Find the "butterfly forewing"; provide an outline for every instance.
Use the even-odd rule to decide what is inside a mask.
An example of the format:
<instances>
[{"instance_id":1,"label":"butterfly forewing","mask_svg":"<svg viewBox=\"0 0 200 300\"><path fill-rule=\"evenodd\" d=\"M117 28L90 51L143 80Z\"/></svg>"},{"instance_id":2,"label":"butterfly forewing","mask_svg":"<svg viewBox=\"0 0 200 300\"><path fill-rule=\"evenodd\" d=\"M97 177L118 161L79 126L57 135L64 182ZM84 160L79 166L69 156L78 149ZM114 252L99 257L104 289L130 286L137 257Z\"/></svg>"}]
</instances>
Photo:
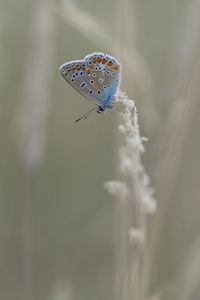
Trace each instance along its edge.
<instances>
[{"instance_id":1,"label":"butterfly forewing","mask_svg":"<svg viewBox=\"0 0 200 300\"><path fill-rule=\"evenodd\" d=\"M66 81L75 89L81 94L97 105L99 105L99 103L89 92L90 89L88 83L86 73L86 65L85 61L81 60L82 61L74 61L63 64L60 68L60 71Z\"/></svg>"}]
</instances>

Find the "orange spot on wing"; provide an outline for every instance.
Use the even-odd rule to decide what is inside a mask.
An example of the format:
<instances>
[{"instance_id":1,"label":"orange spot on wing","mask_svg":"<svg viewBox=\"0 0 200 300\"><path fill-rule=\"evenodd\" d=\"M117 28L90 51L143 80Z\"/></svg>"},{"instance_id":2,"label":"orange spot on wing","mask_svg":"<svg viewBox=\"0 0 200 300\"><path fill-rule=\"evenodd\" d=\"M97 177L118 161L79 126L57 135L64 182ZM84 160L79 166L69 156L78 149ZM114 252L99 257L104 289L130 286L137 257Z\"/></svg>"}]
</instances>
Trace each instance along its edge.
<instances>
[{"instance_id":1,"label":"orange spot on wing","mask_svg":"<svg viewBox=\"0 0 200 300\"><path fill-rule=\"evenodd\" d=\"M113 65L113 62L108 62L108 65L109 67Z\"/></svg>"},{"instance_id":2,"label":"orange spot on wing","mask_svg":"<svg viewBox=\"0 0 200 300\"><path fill-rule=\"evenodd\" d=\"M72 70L76 70L76 67L72 67Z\"/></svg>"},{"instance_id":3,"label":"orange spot on wing","mask_svg":"<svg viewBox=\"0 0 200 300\"><path fill-rule=\"evenodd\" d=\"M94 65L95 64L97 60L95 58L93 61Z\"/></svg>"},{"instance_id":4,"label":"orange spot on wing","mask_svg":"<svg viewBox=\"0 0 200 300\"><path fill-rule=\"evenodd\" d=\"M87 70L87 74L90 74L92 72L89 70Z\"/></svg>"},{"instance_id":5,"label":"orange spot on wing","mask_svg":"<svg viewBox=\"0 0 200 300\"><path fill-rule=\"evenodd\" d=\"M113 69L118 70L120 68L118 66L114 66Z\"/></svg>"},{"instance_id":6,"label":"orange spot on wing","mask_svg":"<svg viewBox=\"0 0 200 300\"><path fill-rule=\"evenodd\" d=\"M102 62L104 64L108 61L105 59L103 59Z\"/></svg>"},{"instance_id":7,"label":"orange spot on wing","mask_svg":"<svg viewBox=\"0 0 200 300\"><path fill-rule=\"evenodd\" d=\"M85 70L85 66L82 66L82 69Z\"/></svg>"},{"instance_id":8,"label":"orange spot on wing","mask_svg":"<svg viewBox=\"0 0 200 300\"><path fill-rule=\"evenodd\" d=\"M98 62L100 63L102 60L101 59L97 59Z\"/></svg>"},{"instance_id":9,"label":"orange spot on wing","mask_svg":"<svg viewBox=\"0 0 200 300\"><path fill-rule=\"evenodd\" d=\"M77 70L80 70L82 68L79 66L78 65Z\"/></svg>"},{"instance_id":10,"label":"orange spot on wing","mask_svg":"<svg viewBox=\"0 0 200 300\"><path fill-rule=\"evenodd\" d=\"M88 67L92 69L93 69L93 64L89 64Z\"/></svg>"}]
</instances>

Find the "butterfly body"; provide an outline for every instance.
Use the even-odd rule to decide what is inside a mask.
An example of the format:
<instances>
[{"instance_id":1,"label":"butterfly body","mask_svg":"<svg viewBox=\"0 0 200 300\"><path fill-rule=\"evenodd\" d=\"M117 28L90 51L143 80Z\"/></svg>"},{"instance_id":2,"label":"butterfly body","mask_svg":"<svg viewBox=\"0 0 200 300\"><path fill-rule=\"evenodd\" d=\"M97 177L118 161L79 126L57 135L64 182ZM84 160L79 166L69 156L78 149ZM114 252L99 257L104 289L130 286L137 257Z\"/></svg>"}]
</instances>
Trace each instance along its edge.
<instances>
[{"instance_id":1,"label":"butterfly body","mask_svg":"<svg viewBox=\"0 0 200 300\"><path fill-rule=\"evenodd\" d=\"M86 56L84 60L80 60L68 62L62 65L59 70L66 81L76 90L90 101L98 106L97 113L103 113L108 107L112 107L115 96L118 90L120 78L120 65L115 58L109 55L105 55L102 53L93 53Z\"/></svg>"}]
</instances>

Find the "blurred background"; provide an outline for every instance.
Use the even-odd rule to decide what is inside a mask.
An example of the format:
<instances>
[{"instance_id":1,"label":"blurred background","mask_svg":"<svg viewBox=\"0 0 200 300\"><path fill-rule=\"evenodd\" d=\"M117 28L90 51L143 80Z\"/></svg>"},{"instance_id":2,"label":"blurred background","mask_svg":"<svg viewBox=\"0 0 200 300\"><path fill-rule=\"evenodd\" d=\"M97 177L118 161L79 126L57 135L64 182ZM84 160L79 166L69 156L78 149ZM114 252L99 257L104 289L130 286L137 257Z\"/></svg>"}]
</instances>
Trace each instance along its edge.
<instances>
[{"instance_id":1,"label":"blurred background","mask_svg":"<svg viewBox=\"0 0 200 300\"><path fill-rule=\"evenodd\" d=\"M74 123L76 119L93 106L68 85L59 74L59 66L65 62L82 58L95 51L108 53L116 57L122 64L121 89L134 99L138 110L141 134L150 140L145 144L146 150L143 161L152 181L158 205L157 213L150 217L148 241L150 259L149 282L146 299L189 299L200 300L200 158L199 119L200 71L200 0L194 0L109 0L60 0L54 1L36 0L0 0L0 90L1 94L0 113L0 298L6 300L67 300L114 299L115 263L115 201L103 189L104 182L118 177L118 146L121 142L118 136L118 121L115 113L101 115L93 114L85 121Z\"/></svg>"}]
</instances>

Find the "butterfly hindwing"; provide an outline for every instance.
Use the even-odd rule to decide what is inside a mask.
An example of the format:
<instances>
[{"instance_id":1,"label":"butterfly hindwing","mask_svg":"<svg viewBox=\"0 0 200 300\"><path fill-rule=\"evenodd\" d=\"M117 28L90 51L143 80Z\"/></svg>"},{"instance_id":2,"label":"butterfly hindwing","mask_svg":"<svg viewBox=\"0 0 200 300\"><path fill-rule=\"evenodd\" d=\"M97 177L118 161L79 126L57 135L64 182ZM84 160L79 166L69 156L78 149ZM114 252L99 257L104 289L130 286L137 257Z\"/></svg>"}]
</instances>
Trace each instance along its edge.
<instances>
[{"instance_id":1,"label":"butterfly hindwing","mask_svg":"<svg viewBox=\"0 0 200 300\"><path fill-rule=\"evenodd\" d=\"M94 95L97 100L103 105L109 104L112 99L112 97L117 91L119 83L120 76L119 69L120 66L116 59L108 55L104 55L103 53L93 53L85 58L87 65L87 70L88 82L90 89L90 93L92 90L92 95Z\"/></svg>"}]
</instances>

